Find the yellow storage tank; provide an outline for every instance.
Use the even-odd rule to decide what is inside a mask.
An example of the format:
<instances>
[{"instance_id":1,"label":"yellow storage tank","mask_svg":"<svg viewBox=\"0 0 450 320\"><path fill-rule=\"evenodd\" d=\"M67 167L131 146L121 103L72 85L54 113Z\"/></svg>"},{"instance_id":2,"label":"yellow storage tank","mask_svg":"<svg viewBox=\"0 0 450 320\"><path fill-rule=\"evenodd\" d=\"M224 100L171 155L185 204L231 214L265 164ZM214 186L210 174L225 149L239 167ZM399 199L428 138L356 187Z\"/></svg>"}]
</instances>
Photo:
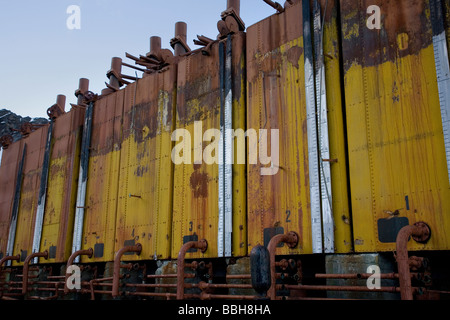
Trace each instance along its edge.
<instances>
[{"instance_id":1,"label":"yellow storage tank","mask_svg":"<svg viewBox=\"0 0 450 320\"><path fill-rule=\"evenodd\" d=\"M431 230L431 239L424 245L412 241L408 246L411 250L449 250L450 239L447 235L450 224L450 188L445 146L443 124L440 108L448 107L448 102L441 104L438 83L437 70L443 66L435 62L435 37L439 36L433 28L439 21L434 13L437 8L430 7L434 1L416 0L395 1L378 0L370 2L371 9L366 1L341 1L344 72L352 210L355 251L360 252L385 251L395 250L395 238L401 227L422 221L428 224Z\"/></svg>"},{"instance_id":2,"label":"yellow storage tank","mask_svg":"<svg viewBox=\"0 0 450 320\"><path fill-rule=\"evenodd\" d=\"M313 7L304 9L300 1L289 7L282 13L276 14L249 27L247 37L248 98L247 127L266 130L279 134L278 140L267 139L273 152L279 152L279 164L271 175L263 175L261 169L268 166L259 161L255 164L248 163L248 200L249 248L259 244L267 246L271 238L276 234L292 232L297 233L300 239L299 245L293 249L284 246L276 251L280 254L302 254L326 252L349 252L351 248L351 231L348 201L346 160L340 76L337 14L337 3L333 1L321 1L321 17L318 22L325 21L322 46L324 53L324 73L319 80L305 63L305 48L304 27L305 19L309 19L308 25L312 32ZM328 191L332 197L324 200L332 203L330 213L331 217L329 241L331 244L326 248L324 236L321 240L324 221L320 203L315 203L315 217L312 213L312 198L319 199L319 189L312 189L312 177L319 179L322 170L311 172L312 164L319 168L319 158L310 153L314 145L308 141L311 134L317 135L316 126L308 121L312 118L316 118L317 111L308 112L307 107L308 102L315 108L314 90L306 92L307 85L318 85L319 81L325 84L321 89L326 93L327 111L329 138L329 157L320 160L329 165L331 183ZM258 147L264 146L265 141L259 140ZM278 143L279 148L273 148L273 143ZM313 239L318 239L313 246Z\"/></svg>"},{"instance_id":3,"label":"yellow storage tank","mask_svg":"<svg viewBox=\"0 0 450 320\"><path fill-rule=\"evenodd\" d=\"M79 167L80 147L81 141L84 110L79 108L74 108L69 112L59 117L54 121L53 128L53 136L49 166L48 181L44 215L40 247L40 252L48 251L48 259L40 258L39 263L61 263L67 261L70 255L71 249L77 187L77 182Z\"/></svg>"},{"instance_id":4,"label":"yellow storage tank","mask_svg":"<svg viewBox=\"0 0 450 320\"><path fill-rule=\"evenodd\" d=\"M120 157L122 138L122 123L125 93L124 89L106 96L96 102L93 109L92 135L90 147L89 165L83 226L81 249L86 250L91 248L95 251L92 257L82 256L81 262L85 263L97 261L113 261L115 252L115 234L117 210L117 201L119 189ZM134 95L128 90L128 98L130 102Z\"/></svg>"},{"instance_id":5,"label":"yellow storage tank","mask_svg":"<svg viewBox=\"0 0 450 320\"><path fill-rule=\"evenodd\" d=\"M24 150L23 138L22 140L16 142L9 145L7 149L3 148L2 159L0 169L0 256L4 257L7 254L11 255L13 253L7 251L9 232L15 199L16 190L20 187L18 179L22 176L22 171L19 172Z\"/></svg>"},{"instance_id":6,"label":"yellow storage tank","mask_svg":"<svg viewBox=\"0 0 450 320\"><path fill-rule=\"evenodd\" d=\"M128 86L125 90L123 128L120 158L120 177L118 193L115 252L123 247L140 243L142 247L141 255L131 255L126 258L132 260L138 259L151 260L170 258L172 221L173 167L171 159L172 144L171 135L174 128L174 117L176 101L176 64L167 68L162 72L153 73Z\"/></svg>"},{"instance_id":7,"label":"yellow storage tank","mask_svg":"<svg viewBox=\"0 0 450 320\"><path fill-rule=\"evenodd\" d=\"M22 265L26 257L32 253L32 248L36 214L43 162L44 159L47 136L49 126L47 125L31 133L26 137L23 138L23 144L27 145L23 170L23 177L19 208L17 219L17 224L14 243L13 255L20 255L20 262L13 261L13 266L18 265Z\"/></svg>"},{"instance_id":8,"label":"yellow storage tank","mask_svg":"<svg viewBox=\"0 0 450 320\"><path fill-rule=\"evenodd\" d=\"M227 167L227 161L223 161L224 167L220 167L218 160L221 154L219 150L223 145L220 140L220 129L228 125L233 129L245 130L245 33L238 33L212 45L208 57L198 51L180 60L178 67L176 130L173 137L175 142L173 155L175 159L174 174L174 188L172 256L176 257L183 243L204 239L208 241L208 249L204 255L198 250L188 253L187 258L228 256L241 256L247 254L246 223L246 196L245 161L237 164L237 153L234 154L233 165ZM229 61L228 75L232 78L228 92L224 94L225 89L226 61ZM224 121L225 109L230 110L228 122ZM233 199L225 204L223 199ZM226 188L227 196L222 197Z\"/></svg>"}]
</instances>

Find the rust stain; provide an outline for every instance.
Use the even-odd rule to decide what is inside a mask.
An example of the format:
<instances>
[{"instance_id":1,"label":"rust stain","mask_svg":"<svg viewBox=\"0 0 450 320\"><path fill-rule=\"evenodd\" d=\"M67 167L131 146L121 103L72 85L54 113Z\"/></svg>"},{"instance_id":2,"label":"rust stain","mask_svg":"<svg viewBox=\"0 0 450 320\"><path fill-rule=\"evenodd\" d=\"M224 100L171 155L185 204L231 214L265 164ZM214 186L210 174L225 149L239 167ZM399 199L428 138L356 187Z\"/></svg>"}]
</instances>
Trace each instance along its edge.
<instances>
[{"instance_id":1,"label":"rust stain","mask_svg":"<svg viewBox=\"0 0 450 320\"><path fill-rule=\"evenodd\" d=\"M354 62L364 66L371 66L380 64L387 61L395 61L396 58L417 54L420 50L429 46L432 42L432 36L430 20L427 16L427 7L424 0L406 0L402 1L386 0L379 0L373 1L363 0L359 1L349 0L342 0L341 5L342 29L344 43L343 48L343 52L345 59L345 69L348 70ZM381 11L381 30L367 28L366 24L370 14L365 13L370 5L376 5L380 7Z\"/></svg>"},{"instance_id":2,"label":"rust stain","mask_svg":"<svg viewBox=\"0 0 450 320\"><path fill-rule=\"evenodd\" d=\"M298 69L299 67L299 60L304 51L303 48L296 46L289 48L288 51L286 53L287 60L296 68Z\"/></svg>"},{"instance_id":3,"label":"rust stain","mask_svg":"<svg viewBox=\"0 0 450 320\"><path fill-rule=\"evenodd\" d=\"M190 179L190 186L193 191L194 197L197 198L207 198L208 196L208 186L209 178L207 173L203 173L198 170L194 169L194 172L191 174Z\"/></svg>"}]
</instances>

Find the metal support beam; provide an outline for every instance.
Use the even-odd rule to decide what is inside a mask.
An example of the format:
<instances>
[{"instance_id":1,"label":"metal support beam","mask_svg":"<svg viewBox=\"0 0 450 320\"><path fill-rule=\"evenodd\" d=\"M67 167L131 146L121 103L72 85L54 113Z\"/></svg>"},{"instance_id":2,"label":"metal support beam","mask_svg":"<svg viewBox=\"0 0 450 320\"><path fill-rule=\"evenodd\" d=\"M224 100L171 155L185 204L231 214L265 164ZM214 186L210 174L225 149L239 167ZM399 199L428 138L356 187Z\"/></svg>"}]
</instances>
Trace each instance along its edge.
<instances>
[{"instance_id":1,"label":"metal support beam","mask_svg":"<svg viewBox=\"0 0 450 320\"><path fill-rule=\"evenodd\" d=\"M44 218L47 193L49 171L50 167L51 148L51 144L53 133L53 129L54 123L52 120L48 129L45 151L42 169L41 173L41 177L37 208L36 212L36 216L34 229L32 249L32 253L39 252L42 235L43 222ZM36 257L32 263L38 263L38 258Z\"/></svg>"},{"instance_id":2,"label":"metal support beam","mask_svg":"<svg viewBox=\"0 0 450 320\"><path fill-rule=\"evenodd\" d=\"M94 102L90 102L86 110L84 124L82 142L80 161L80 166L78 184L75 217L73 237L72 254L81 249L82 235L84 219L86 195L87 179L89 163L89 152L91 137ZM75 259L75 263L79 263L79 255Z\"/></svg>"},{"instance_id":3,"label":"metal support beam","mask_svg":"<svg viewBox=\"0 0 450 320\"><path fill-rule=\"evenodd\" d=\"M232 206L233 200L232 187L233 181L232 164L233 162L232 137L231 133L232 129L232 103L233 99L232 90L232 35L228 34L225 50L223 42L219 43L220 75L221 97L220 122L220 131L219 150L218 154L219 158L218 197L219 218L218 227L218 255L228 257L232 255L232 233L233 211Z\"/></svg>"}]
</instances>

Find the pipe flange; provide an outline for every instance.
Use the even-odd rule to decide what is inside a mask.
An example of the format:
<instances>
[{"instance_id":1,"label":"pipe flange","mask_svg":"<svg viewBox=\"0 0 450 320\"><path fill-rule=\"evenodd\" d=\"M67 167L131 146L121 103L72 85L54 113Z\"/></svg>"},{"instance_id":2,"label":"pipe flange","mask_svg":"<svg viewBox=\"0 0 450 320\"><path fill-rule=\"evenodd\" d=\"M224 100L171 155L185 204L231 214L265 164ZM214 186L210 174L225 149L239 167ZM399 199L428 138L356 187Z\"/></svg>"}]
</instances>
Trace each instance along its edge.
<instances>
[{"instance_id":1,"label":"pipe flange","mask_svg":"<svg viewBox=\"0 0 450 320\"><path fill-rule=\"evenodd\" d=\"M415 226L422 229L423 230L419 236L413 235L412 236L413 240L419 243L420 243L424 244L428 242L431 236L431 230L427 223L420 221L422 222L417 222L413 225Z\"/></svg>"},{"instance_id":2,"label":"pipe flange","mask_svg":"<svg viewBox=\"0 0 450 320\"><path fill-rule=\"evenodd\" d=\"M200 245L200 249L202 253L205 253L208 247L208 244L206 239L201 239L203 240L199 240Z\"/></svg>"},{"instance_id":3,"label":"pipe flange","mask_svg":"<svg viewBox=\"0 0 450 320\"><path fill-rule=\"evenodd\" d=\"M136 246L136 251L135 251L138 256L141 254L142 250L142 245L139 243L138 243L134 246Z\"/></svg>"},{"instance_id":4,"label":"pipe flange","mask_svg":"<svg viewBox=\"0 0 450 320\"><path fill-rule=\"evenodd\" d=\"M292 240L287 242L287 246L291 249L297 247L299 241L299 237L297 233L292 231L288 233L288 234L291 239Z\"/></svg>"}]
</instances>

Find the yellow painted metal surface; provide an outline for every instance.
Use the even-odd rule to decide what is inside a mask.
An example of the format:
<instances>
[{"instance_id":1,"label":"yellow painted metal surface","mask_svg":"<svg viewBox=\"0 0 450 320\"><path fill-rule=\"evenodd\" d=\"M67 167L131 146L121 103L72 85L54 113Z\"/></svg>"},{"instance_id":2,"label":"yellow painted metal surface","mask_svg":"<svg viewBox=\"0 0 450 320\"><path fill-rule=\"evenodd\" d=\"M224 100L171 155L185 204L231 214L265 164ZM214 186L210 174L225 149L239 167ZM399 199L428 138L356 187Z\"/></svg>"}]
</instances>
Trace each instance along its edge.
<instances>
[{"instance_id":1,"label":"yellow painted metal surface","mask_svg":"<svg viewBox=\"0 0 450 320\"><path fill-rule=\"evenodd\" d=\"M325 69L325 77L327 92L328 120L331 172L332 204L332 209L335 228L334 235L335 253L346 253L353 250L351 227L351 215L349 204L348 179L346 144L344 129L344 120L343 89L341 85L341 80L342 74L340 68L340 61L341 57L340 50L338 17L339 13L337 5L338 1L331 1L321 0L322 15L325 16L323 49L324 53Z\"/></svg>"},{"instance_id":2,"label":"yellow painted metal surface","mask_svg":"<svg viewBox=\"0 0 450 320\"><path fill-rule=\"evenodd\" d=\"M85 256L82 257L82 262L105 261L110 261L114 260L116 218L119 181L123 109L125 92L122 90L105 97L95 103L93 115L93 123L86 196L86 203L82 241L82 249L94 248L94 256L90 259Z\"/></svg>"},{"instance_id":3,"label":"yellow painted metal surface","mask_svg":"<svg viewBox=\"0 0 450 320\"><path fill-rule=\"evenodd\" d=\"M301 2L289 8L283 13L274 15L252 26L247 29L247 83L248 87L247 96L248 105L247 116L247 128L259 129L279 129L279 171L273 175L261 175L261 168L265 167L258 158L258 164L248 164L248 240L249 250L258 244L267 245L271 237L278 233L296 232L300 239L299 245L294 250L286 247L276 249L278 254L312 253L308 167L308 154L306 116L305 85L303 43L302 11ZM269 145L268 150L271 149L271 140L267 138Z\"/></svg>"},{"instance_id":4,"label":"yellow painted metal surface","mask_svg":"<svg viewBox=\"0 0 450 320\"><path fill-rule=\"evenodd\" d=\"M172 67L161 73L156 73L139 80L136 84L129 85L125 90L123 137L120 159L120 177L118 195L118 205L116 231L116 251L127 245L138 243L142 244L142 251L140 255L128 255L127 260L143 259L170 259L172 219L173 165L171 159L172 144L171 137L174 125L174 116L176 100L176 67Z\"/></svg>"},{"instance_id":5,"label":"yellow painted metal surface","mask_svg":"<svg viewBox=\"0 0 450 320\"><path fill-rule=\"evenodd\" d=\"M174 165L173 226L172 256L176 257L181 247L186 241L206 239L209 247L204 255L199 252L188 253L188 258L202 257L218 257L218 251L218 175L219 171L217 163L207 164L202 158L201 163L194 164L194 155L197 149L202 155L206 153L214 157L215 153L211 151L218 140L208 140L202 143L201 147L195 147L194 142L195 130L201 140L208 129L220 129L219 48L219 44L215 43L212 47L210 56L204 56L199 52L180 60L178 67L178 79L176 129L184 129L188 132L174 144L178 145L181 141L190 140L189 150L192 157L187 162ZM245 255L247 251L246 239L245 164L239 165L234 164L233 169L233 220L232 253L235 257ZM245 60L243 51L245 35L240 33L233 36L233 123L233 129L245 129L245 93L243 65ZM188 152L187 148L182 152Z\"/></svg>"},{"instance_id":6,"label":"yellow painted metal surface","mask_svg":"<svg viewBox=\"0 0 450 320\"><path fill-rule=\"evenodd\" d=\"M33 132L22 142L27 144L27 151L24 165L22 189L17 220L17 228L13 251L13 255L21 255L21 262L13 261L13 265L22 265L25 258L31 253L32 247L36 212L42 167L44 157L48 126L45 126Z\"/></svg>"},{"instance_id":7,"label":"yellow painted metal surface","mask_svg":"<svg viewBox=\"0 0 450 320\"><path fill-rule=\"evenodd\" d=\"M350 174L355 249L359 252L388 251L395 249L395 241L381 241L385 232L396 233L395 227L391 230L379 228L379 223L390 225L408 219L409 224L424 220L430 227L432 234L428 244L419 244L411 240L408 246L411 250L449 250L450 242L447 231L450 227L450 188L448 178L433 50L430 11L428 1L404 1L401 9L391 2L378 0L371 3L380 7L382 16L381 31L368 29L365 24L365 2L341 1L346 105ZM360 44L360 50L355 50L355 42Z\"/></svg>"},{"instance_id":8,"label":"yellow painted metal surface","mask_svg":"<svg viewBox=\"0 0 450 320\"><path fill-rule=\"evenodd\" d=\"M42 230L42 235L40 248L40 252L49 251L49 259L40 258L39 263L45 263L66 262L71 253L71 250L76 197L78 172L83 119L83 111L80 109L74 109L56 119L54 125L46 200L46 204Z\"/></svg>"}]
</instances>

